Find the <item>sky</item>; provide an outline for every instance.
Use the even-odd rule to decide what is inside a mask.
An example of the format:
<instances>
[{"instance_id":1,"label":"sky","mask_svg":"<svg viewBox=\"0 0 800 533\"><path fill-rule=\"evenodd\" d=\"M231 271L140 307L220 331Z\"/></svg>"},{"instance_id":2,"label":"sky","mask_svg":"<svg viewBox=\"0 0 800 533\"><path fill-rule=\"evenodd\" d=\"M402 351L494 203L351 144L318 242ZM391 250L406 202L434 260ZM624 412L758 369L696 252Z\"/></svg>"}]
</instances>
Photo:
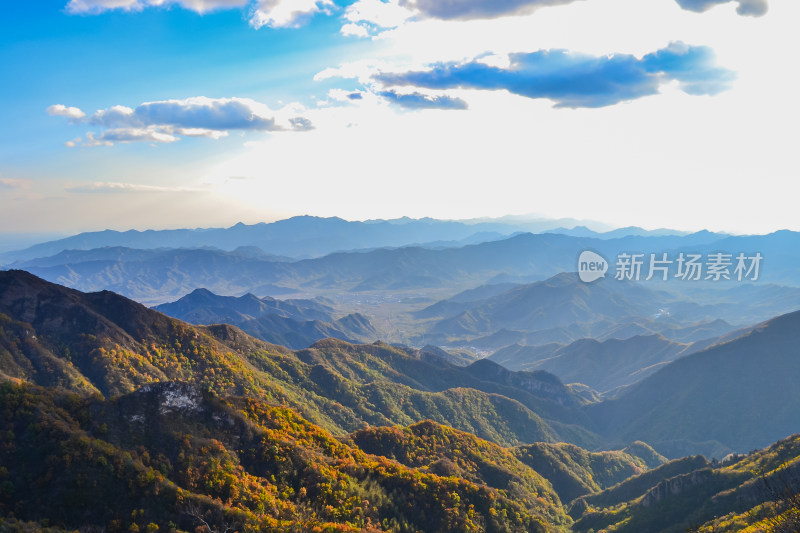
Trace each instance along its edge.
<instances>
[{"instance_id":1,"label":"sky","mask_svg":"<svg viewBox=\"0 0 800 533\"><path fill-rule=\"evenodd\" d=\"M797 99L800 2L793 0L49 0L0 2L0 229L5 234L66 234L103 229L215 227L274 220L304 214L359 220L407 216L455 219L516 215L597 220L609 225L757 233L800 228L796 207L800 167L797 152L800 106Z\"/></svg>"}]
</instances>

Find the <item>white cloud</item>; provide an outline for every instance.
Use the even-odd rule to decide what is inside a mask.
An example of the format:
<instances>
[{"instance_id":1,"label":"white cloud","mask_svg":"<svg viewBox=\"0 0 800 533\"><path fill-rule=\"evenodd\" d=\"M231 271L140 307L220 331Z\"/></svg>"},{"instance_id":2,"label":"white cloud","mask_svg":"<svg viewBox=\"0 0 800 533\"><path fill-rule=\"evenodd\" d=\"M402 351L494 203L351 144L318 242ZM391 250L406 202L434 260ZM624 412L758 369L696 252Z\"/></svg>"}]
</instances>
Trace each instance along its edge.
<instances>
[{"instance_id":1,"label":"white cloud","mask_svg":"<svg viewBox=\"0 0 800 533\"><path fill-rule=\"evenodd\" d=\"M193 97L181 100L168 100L142 103L134 109L122 106L115 106L106 110L101 110L89 117L89 123L108 127L117 126L171 126L181 128L215 130L222 131L234 129L241 130L276 131L284 129L293 129L287 119L281 124L277 117L280 113L272 110L266 105L248 98L221 98ZM293 103L293 109L299 109Z\"/></svg>"},{"instance_id":2,"label":"white cloud","mask_svg":"<svg viewBox=\"0 0 800 533\"><path fill-rule=\"evenodd\" d=\"M229 136L227 131L222 131L199 128L179 128L175 130L176 134L189 137L204 137L214 139L218 139Z\"/></svg>"},{"instance_id":3,"label":"white cloud","mask_svg":"<svg viewBox=\"0 0 800 533\"><path fill-rule=\"evenodd\" d=\"M146 4L140 0L70 0L66 7L66 12L74 14L93 14L114 9L120 9L128 11L137 11L142 9L147 5L153 5L149 3Z\"/></svg>"},{"instance_id":4,"label":"white cloud","mask_svg":"<svg viewBox=\"0 0 800 533\"><path fill-rule=\"evenodd\" d=\"M292 103L274 111L264 104L245 98L221 98L193 97L181 100L168 100L142 103L135 108L119 105L96 112L89 116L78 114L62 105L48 108L49 114L72 117L72 122L105 128L98 136L92 132L87 133L85 140L75 139L65 143L67 147L111 145L116 142L147 142L168 143L177 141L181 136L202 137L217 139L227 136L230 130L253 131L305 131L313 129L313 124L303 116L305 110L300 104Z\"/></svg>"},{"instance_id":5,"label":"white cloud","mask_svg":"<svg viewBox=\"0 0 800 533\"><path fill-rule=\"evenodd\" d=\"M100 110L96 112L88 118L89 124L107 127L111 127L123 125L129 126L134 125L142 125L142 123L135 118L133 109L125 106L117 105L105 110Z\"/></svg>"},{"instance_id":6,"label":"white cloud","mask_svg":"<svg viewBox=\"0 0 800 533\"><path fill-rule=\"evenodd\" d=\"M94 182L88 184L72 186L65 189L67 192L76 193L128 193L132 192L139 193L160 193L191 192L206 192L206 189L192 187L170 186L159 186L135 183L115 182Z\"/></svg>"},{"instance_id":7,"label":"white cloud","mask_svg":"<svg viewBox=\"0 0 800 533\"><path fill-rule=\"evenodd\" d=\"M266 26L273 27L296 27L306 18L318 12L327 12L335 6L332 0L70 0L66 7L67 12L73 14L97 14L112 10L120 10L132 12L142 11L147 8L177 6L202 14L207 12L224 9L249 8L249 23L256 29Z\"/></svg>"},{"instance_id":8,"label":"white cloud","mask_svg":"<svg viewBox=\"0 0 800 533\"><path fill-rule=\"evenodd\" d=\"M80 109L76 107L68 107L62 104L57 104L55 105L49 106L46 110L47 113L53 116L61 116L66 117L72 119L81 119L87 115Z\"/></svg>"},{"instance_id":9,"label":"white cloud","mask_svg":"<svg viewBox=\"0 0 800 533\"><path fill-rule=\"evenodd\" d=\"M201 13L218 9L235 8L241 7L247 4L248 0L179 0L179 4L188 9Z\"/></svg>"},{"instance_id":10,"label":"white cloud","mask_svg":"<svg viewBox=\"0 0 800 533\"><path fill-rule=\"evenodd\" d=\"M365 91L349 91L341 89L330 89L327 96L330 100L340 102L348 102L363 100L368 93Z\"/></svg>"},{"instance_id":11,"label":"white cloud","mask_svg":"<svg viewBox=\"0 0 800 533\"><path fill-rule=\"evenodd\" d=\"M258 0L251 14L250 23L256 29L266 26L273 27L293 27L299 25L303 19L320 11L326 11L334 6L333 0Z\"/></svg>"},{"instance_id":12,"label":"white cloud","mask_svg":"<svg viewBox=\"0 0 800 533\"><path fill-rule=\"evenodd\" d=\"M248 4L248 0L70 0L66 7L67 13L78 14L96 14L111 10L140 11L149 7L154 7L176 5L199 13L203 13L217 9L240 8Z\"/></svg>"},{"instance_id":13,"label":"white cloud","mask_svg":"<svg viewBox=\"0 0 800 533\"><path fill-rule=\"evenodd\" d=\"M80 142L81 145L86 146L92 147L97 146L113 146L112 142L101 138L97 138L93 132L87 132L85 141L82 141L80 138L75 141L71 141L66 144L73 148L76 144L76 142ZM72 143L72 146L68 143Z\"/></svg>"},{"instance_id":14,"label":"white cloud","mask_svg":"<svg viewBox=\"0 0 800 533\"><path fill-rule=\"evenodd\" d=\"M117 128L106 130L99 134L92 132L87 132L85 138L77 138L66 142L64 145L71 148L79 146L93 147L100 146L112 146L116 143L144 142L161 143L171 143L180 139L168 131L156 127L138 128L132 127L130 128Z\"/></svg>"},{"instance_id":15,"label":"white cloud","mask_svg":"<svg viewBox=\"0 0 800 533\"><path fill-rule=\"evenodd\" d=\"M179 138L156 127L148 127L146 128L123 128L111 129L103 132L98 140L109 142L146 142L169 143L177 141Z\"/></svg>"},{"instance_id":16,"label":"white cloud","mask_svg":"<svg viewBox=\"0 0 800 533\"><path fill-rule=\"evenodd\" d=\"M365 22L384 28L392 28L400 25L414 15L414 12L399 5L398 0L390 0L385 2L381 0L359 0L347 7L344 18L352 23Z\"/></svg>"},{"instance_id":17,"label":"white cloud","mask_svg":"<svg viewBox=\"0 0 800 533\"><path fill-rule=\"evenodd\" d=\"M365 37L369 37L369 31L367 27L363 25L351 23L349 23L342 26L340 32L341 30L342 35L346 36Z\"/></svg>"},{"instance_id":18,"label":"white cloud","mask_svg":"<svg viewBox=\"0 0 800 533\"><path fill-rule=\"evenodd\" d=\"M321 81L334 78L351 79L356 79L361 83L366 84L370 82L373 75L383 70L401 69L397 64L387 60L375 59L365 59L345 63L337 67L329 67L316 74L313 79L316 81Z\"/></svg>"}]
</instances>

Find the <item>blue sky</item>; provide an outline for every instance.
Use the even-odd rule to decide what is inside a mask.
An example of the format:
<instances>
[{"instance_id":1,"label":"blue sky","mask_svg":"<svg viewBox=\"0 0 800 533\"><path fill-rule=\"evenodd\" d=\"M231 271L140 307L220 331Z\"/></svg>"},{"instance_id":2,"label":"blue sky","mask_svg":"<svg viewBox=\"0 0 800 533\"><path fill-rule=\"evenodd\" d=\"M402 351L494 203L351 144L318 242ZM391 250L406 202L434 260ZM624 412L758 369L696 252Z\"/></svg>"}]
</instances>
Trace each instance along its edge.
<instances>
[{"instance_id":1,"label":"blue sky","mask_svg":"<svg viewBox=\"0 0 800 533\"><path fill-rule=\"evenodd\" d=\"M800 12L794 0L508 0L457 0L447 3L430 0L50 0L0 3L0 96L4 104L0 143L0 220L6 233L76 232L81 230L219 226L306 214L360 219L404 216L454 218L524 214L599 220L614 225L760 232L783 228L800 229L788 189L799 177L796 157L798 104L791 88L799 79L791 67L800 42L792 25Z\"/></svg>"}]
</instances>

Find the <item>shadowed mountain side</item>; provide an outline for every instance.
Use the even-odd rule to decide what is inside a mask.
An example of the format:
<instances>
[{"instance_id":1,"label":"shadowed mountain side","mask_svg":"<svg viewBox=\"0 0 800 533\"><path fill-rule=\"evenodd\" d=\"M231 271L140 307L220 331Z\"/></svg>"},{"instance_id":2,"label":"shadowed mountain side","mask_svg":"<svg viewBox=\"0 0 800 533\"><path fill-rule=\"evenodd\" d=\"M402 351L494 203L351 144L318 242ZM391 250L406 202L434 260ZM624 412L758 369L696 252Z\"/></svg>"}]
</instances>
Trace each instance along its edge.
<instances>
[{"instance_id":1,"label":"shadowed mountain side","mask_svg":"<svg viewBox=\"0 0 800 533\"><path fill-rule=\"evenodd\" d=\"M447 299L438 302L423 309L414 312L413 315L418 318L430 318L455 316L468 310L483 300L506 292L518 286L517 284L511 283L500 283L494 284L482 285L476 288L463 291Z\"/></svg>"},{"instance_id":2,"label":"shadowed mountain side","mask_svg":"<svg viewBox=\"0 0 800 533\"><path fill-rule=\"evenodd\" d=\"M577 323L555 328L526 332L501 329L490 335L460 340L454 340L445 335L427 335L433 341L456 346L470 347L482 350L498 350L506 347L513 349L513 345L532 347L544 345L555 345L564 346L585 338L591 338L601 341L612 339L626 339L636 336L661 335L672 341L680 343L706 342L731 333L738 328L722 320L716 320L685 326L662 320L641 317L626 321L599 320L587 323Z\"/></svg>"},{"instance_id":3,"label":"shadowed mountain side","mask_svg":"<svg viewBox=\"0 0 800 533\"><path fill-rule=\"evenodd\" d=\"M762 446L796 432L800 425L800 389L796 385L800 372L800 311L777 317L764 323L739 337L676 360L642 381L632 386L616 399L589 406L586 410L607 435L626 441L640 439L651 444L664 455L675 457L696 450L704 442L710 441L719 443L714 455L719 457L726 451L745 451Z\"/></svg>"},{"instance_id":4,"label":"shadowed mountain side","mask_svg":"<svg viewBox=\"0 0 800 533\"><path fill-rule=\"evenodd\" d=\"M582 283L574 273L561 273L547 280L519 286L495 296L476 302L469 310L450 318L443 319L431 328L432 332L454 335L472 335L489 334L502 329L521 331L535 331L603 320L616 322L632 317L653 317L672 299L667 293L653 291L639 284L602 280L593 284Z\"/></svg>"},{"instance_id":5,"label":"shadowed mountain side","mask_svg":"<svg viewBox=\"0 0 800 533\"><path fill-rule=\"evenodd\" d=\"M650 333L662 333L668 338L686 342L719 336L735 328L729 324L750 324L800 308L800 288L764 284L752 285L729 284L715 288L691 288L690 284L678 282L669 283L627 282L605 279L588 284L580 281L575 273L562 273L546 280L517 286L486 298L464 302L449 300L440 301L418 312L422 316L444 316L430 328L430 333L459 338L472 337L476 342L488 345L505 339L522 344L568 343L577 338L623 338ZM492 335L505 333L495 340ZM440 313L454 311L453 316Z\"/></svg>"},{"instance_id":6,"label":"shadowed mountain side","mask_svg":"<svg viewBox=\"0 0 800 533\"><path fill-rule=\"evenodd\" d=\"M238 297L217 295L207 289L200 288L195 290L176 301L152 307L158 311L178 319L197 324L222 323L235 323L269 314L301 320L315 320L330 321L334 310L330 305L314 300L280 300L266 296L260 298L250 293Z\"/></svg>"},{"instance_id":7,"label":"shadowed mountain side","mask_svg":"<svg viewBox=\"0 0 800 533\"><path fill-rule=\"evenodd\" d=\"M611 507L636 498L643 494L663 480L686 474L696 470L709 467L711 463L701 455L696 455L673 460L655 467L647 472L626 479L611 487L607 487L603 490L582 497L583 502L594 507ZM586 507L579 502L573 502L573 508L581 508Z\"/></svg>"},{"instance_id":8,"label":"shadowed mountain side","mask_svg":"<svg viewBox=\"0 0 800 533\"><path fill-rule=\"evenodd\" d=\"M233 323L247 333L267 342L278 344L294 349L306 348L319 340L327 338L334 338L352 342L368 342L377 338L377 333L367 318L359 314L348 315L332 322L315 321L302 321L270 314L256 318Z\"/></svg>"},{"instance_id":9,"label":"shadowed mountain side","mask_svg":"<svg viewBox=\"0 0 800 533\"><path fill-rule=\"evenodd\" d=\"M259 298L251 294L239 297L219 296L205 289L198 289L174 302L160 305L153 308L179 319L198 325L227 323L234 325L251 335L262 340L294 349L306 348L318 340L331 337L354 342L371 342L377 338L377 333L367 317L360 314L351 314L338 319L332 318L333 308L314 300L277 300L269 297Z\"/></svg>"},{"instance_id":10,"label":"shadowed mountain side","mask_svg":"<svg viewBox=\"0 0 800 533\"><path fill-rule=\"evenodd\" d=\"M601 342L593 339L582 339L567 346L549 345L531 347L514 345L495 352L489 359L513 370L545 370L558 376L567 383L582 383L600 392L608 392L619 387L630 385L651 374L667 363L693 351L693 345L672 342L660 335L636 336L624 340L612 339Z\"/></svg>"}]
</instances>

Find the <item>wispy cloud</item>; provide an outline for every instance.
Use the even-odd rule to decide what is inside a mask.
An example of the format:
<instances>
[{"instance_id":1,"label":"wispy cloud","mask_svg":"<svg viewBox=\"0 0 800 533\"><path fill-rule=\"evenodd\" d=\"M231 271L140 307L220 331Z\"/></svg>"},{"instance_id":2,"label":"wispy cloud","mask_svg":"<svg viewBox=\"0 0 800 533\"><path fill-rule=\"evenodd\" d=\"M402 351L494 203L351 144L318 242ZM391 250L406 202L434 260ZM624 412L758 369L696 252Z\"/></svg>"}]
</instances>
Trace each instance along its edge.
<instances>
[{"instance_id":1,"label":"wispy cloud","mask_svg":"<svg viewBox=\"0 0 800 533\"><path fill-rule=\"evenodd\" d=\"M408 109L433 109L456 110L463 110L468 108L467 102L460 98L451 97L446 95L430 95L417 92L405 93L401 93L394 90L385 90L377 93L378 95L399 106Z\"/></svg>"},{"instance_id":2,"label":"wispy cloud","mask_svg":"<svg viewBox=\"0 0 800 533\"><path fill-rule=\"evenodd\" d=\"M177 6L200 14L223 9L247 9L250 25L257 29L264 26L275 27L292 27L300 25L303 21L317 12L328 11L334 7L333 0L70 0L65 8L68 13L89 15L98 14L112 10L135 12L149 8Z\"/></svg>"},{"instance_id":3,"label":"wispy cloud","mask_svg":"<svg viewBox=\"0 0 800 533\"><path fill-rule=\"evenodd\" d=\"M503 90L530 98L546 98L554 101L557 107L601 107L658 93L661 84L677 81L682 90L692 95L714 94L727 89L735 75L728 70L715 66L713 52L705 47L690 46L682 43L672 43L666 48L639 58L625 54L597 57L570 53L565 50L547 50L530 53L511 54L509 67L493 66L477 60L461 63L444 63L433 65L429 70L394 73L379 73L373 78L387 87L406 86L440 90L458 88L464 89Z\"/></svg>"},{"instance_id":4,"label":"wispy cloud","mask_svg":"<svg viewBox=\"0 0 800 533\"><path fill-rule=\"evenodd\" d=\"M182 187L160 186L143 184L119 182L96 182L88 184L65 188L66 192L83 194L104 193L171 193L194 192L207 192L207 189L188 187Z\"/></svg>"},{"instance_id":5,"label":"wispy cloud","mask_svg":"<svg viewBox=\"0 0 800 533\"><path fill-rule=\"evenodd\" d=\"M0 190L14 190L29 189L33 183L29 180L9 178L5 178L0 176Z\"/></svg>"},{"instance_id":6,"label":"wispy cloud","mask_svg":"<svg viewBox=\"0 0 800 533\"><path fill-rule=\"evenodd\" d=\"M250 99L238 98L227 98L215 99L203 97L194 97L182 100L169 100L143 103L135 108L116 106L87 115L78 108L59 105L51 106L47 111L52 115L69 117L72 122L105 128L100 134L88 132L84 141L77 140L67 141L67 147L82 144L88 146L110 145L116 142L145 142L166 143L175 142L183 136L212 138L216 139L226 136L230 130L253 131L305 131L313 129L313 124L306 118L295 114L301 109L295 103L275 112L265 105Z\"/></svg>"}]
</instances>

